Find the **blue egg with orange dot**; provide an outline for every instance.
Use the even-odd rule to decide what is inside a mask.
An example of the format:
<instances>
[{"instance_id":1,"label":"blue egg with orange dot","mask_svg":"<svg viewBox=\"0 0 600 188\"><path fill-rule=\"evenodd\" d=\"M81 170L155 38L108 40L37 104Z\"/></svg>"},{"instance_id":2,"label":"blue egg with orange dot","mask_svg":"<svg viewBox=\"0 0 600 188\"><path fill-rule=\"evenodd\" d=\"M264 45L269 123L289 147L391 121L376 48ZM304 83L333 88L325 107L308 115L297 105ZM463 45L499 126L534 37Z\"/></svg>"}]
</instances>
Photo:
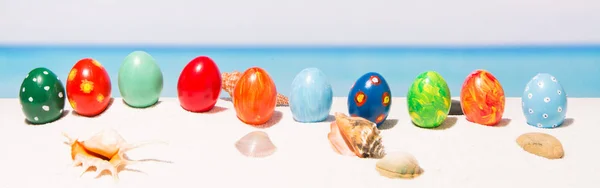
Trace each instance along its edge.
<instances>
[{"instance_id":1,"label":"blue egg with orange dot","mask_svg":"<svg viewBox=\"0 0 600 188\"><path fill-rule=\"evenodd\" d=\"M361 117L376 123L378 127L386 120L392 103L392 97L390 88L383 76L375 72L370 72L361 76L354 84L350 90L348 97L348 101L349 115L357 117Z\"/></svg>"}]
</instances>

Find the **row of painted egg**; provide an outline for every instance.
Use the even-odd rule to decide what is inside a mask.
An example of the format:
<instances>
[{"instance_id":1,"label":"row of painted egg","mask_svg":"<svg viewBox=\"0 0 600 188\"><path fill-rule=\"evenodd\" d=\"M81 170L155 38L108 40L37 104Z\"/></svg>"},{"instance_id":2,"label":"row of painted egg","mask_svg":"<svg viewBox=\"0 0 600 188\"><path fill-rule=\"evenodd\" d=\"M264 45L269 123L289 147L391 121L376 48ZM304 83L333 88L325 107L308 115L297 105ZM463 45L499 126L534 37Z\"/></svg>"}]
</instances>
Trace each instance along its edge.
<instances>
[{"instance_id":1,"label":"row of painted egg","mask_svg":"<svg viewBox=\"0 0 600 188\"><path fill-rule=\"evenodd\" d=\"M77 114L85 116L95 116L106 110L111 98L111 83L108 73L97 60L86 58L77 62L69 72L66 83L66 91L59 79L53 72L45 68L37 68L29 72L21 86L19 95L24 114L29 122L39 124L55 121L62 116L66 96L72 108ZM124 102L134 108L146 108L157 103L163 88L163 78L162 73L154 58L144 51L135 51L125 58L118 72L118 87ZM277 99L277 92L274 82L264 69L254 67L247 70L242 74L231 92L237 116L243 122L253 125L259 125L268 121L273 114ZM407 97L408 111L413 123L419 127L432 128L440 126L446 119L451 106L451 95L447 83L441 75L432 70L419 74L409 89ZM202 55L192 60L183 68L178 81L178 98L183 109L195 112L205 112L214 108L221 91L223 79L216 63L208 57ZM479 124L492 126L499 123L504 112L505 98L502 86L492 74L484 70L476 70L469 75L464 82L460 95L461 108L467 120ZM522 99L522 109L529 124L537 127L548 128L560 126L566 117L567 103L566 93L556 78L548 74L538 74L527 83ZM330 114L333 95L332 88L323 72L315 68L307 68L298 73L293 81L289 104L294 119L299 122L323 122ZM348 97L348 113L352 116L358 116L369 120L380 126L387 118L392 102L392 94L388 84L382 75L374 72L369 72L358 78L351 88Z\"/></svg>"}]
</instances>

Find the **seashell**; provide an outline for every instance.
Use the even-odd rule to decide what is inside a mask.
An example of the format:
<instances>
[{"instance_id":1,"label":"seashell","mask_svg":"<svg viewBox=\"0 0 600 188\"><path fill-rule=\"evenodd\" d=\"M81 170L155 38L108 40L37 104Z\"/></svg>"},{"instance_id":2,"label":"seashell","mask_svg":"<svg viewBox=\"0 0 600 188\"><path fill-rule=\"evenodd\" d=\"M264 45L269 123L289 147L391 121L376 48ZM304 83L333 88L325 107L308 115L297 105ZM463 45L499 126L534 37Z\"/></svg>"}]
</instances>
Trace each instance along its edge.
<instances>
[{"instance_id":1,"label":"seashell","mask_svg":"<svg viewBox=\"0 0 600 188\"><path fill-rule=\"evenodd\" d=\"M564 151L561 142L556 138L548 134L542 133L525 133L517 138L516 143L526 151L532 154L536 155L550 159L561 159L564 155Z\"/></svg>"},{"instance_id":2,"label":"seashell","mask_svg":"<svg viewBox=\"0 0 600 188\"><path fill-rule=\"evenodd\" d=\"M335 121L333 121L330 125L330 133L328 134L328 138L330 141L333 150L337 153L342 155L351 156L355 156L354 152L350 149L346 142L343 138L337 125Z\"/></svg>"},{"instance_id":3,"label":"seashell","mask_svg":"<svg viewBox=\"0 0 600 188\"><path fill-rule=\"evenodd\" d=\"M118 170L130 164L138 163L139 161L130 160L126 157L125 152L150 144L167 143L156 141L151 141L133 144L127 142L114 129L108 129L94 135L89 140L81 141L71 137L65 133L62 134L69 140L67 144L71 146L71 155L73 162L73 166L83 166L82 176L90 167L95 167L97 176L99 176L104 171L108 170L114 179L118 181Z\"/></svg>"},{"instance_id":4,"label":"seashell","mask_svg":"<svg viewBox=\"0 0 600 188\"><path fill-rule=\"evenodd\" d=\"M260 131L254 131L244 136L235 143L235 146L240 153L245 156L250 157L255 157L259 158L266 157L273 154L277 149L268 136L266 132Z\"/></svg>"},{"instance_id":5,"label":"seashell","mask_svg":"<svg viewBox=\"0 0 600 188\"><path fill-rule=\"evenodd\" d=\"M376 169L379 173L381 175L385 177L392 178L414 178L422 174L424 171L419 165L417 160L411 154L404 152L397 152L388 154L376 163Z\"/></svg>"},{"instance_id":6,"label":"seashell","mask_svg":"<svg viewBox=\"0 0 600 188\"><path fill-rule=\"evenodd\" d=\"M225 72L221 74L222 80L222 87L233 99L233 93L237 82L243 74L243 73L238 71L234 71L230 73ZM289 106L289 98L279 93L277 95L277 106Z\"/></svg>"},{"instance_id":7,"label":"seashell","mask_svg":"<svg viewBox=\"0 0 600 188\"><path fill-rule=\"evenodd\" d=\"M340 133L342 137L350 149L357 156L361 158L381 158L385 156L384 145L383 147L381 136L379 135L380 131L377 129L376 124L364 118L360 117L349 117L342 113L335 113L336 120L334 121L339 128ZM333 144L332 140L329 141Z\"/></svg>"}]
</instances>

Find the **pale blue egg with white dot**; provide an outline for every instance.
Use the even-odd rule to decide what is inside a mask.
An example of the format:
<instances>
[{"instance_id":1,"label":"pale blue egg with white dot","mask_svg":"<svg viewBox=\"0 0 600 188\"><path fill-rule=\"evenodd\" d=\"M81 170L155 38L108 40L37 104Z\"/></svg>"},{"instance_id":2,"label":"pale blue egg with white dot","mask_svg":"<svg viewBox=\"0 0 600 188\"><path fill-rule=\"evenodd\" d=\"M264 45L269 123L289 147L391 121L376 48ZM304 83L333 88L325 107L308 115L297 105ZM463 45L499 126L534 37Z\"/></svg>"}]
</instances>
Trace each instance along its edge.
<instances>
[{"instance_id":1,"label":"pale blue egg with white dot","mask_svg":"<svg viewBox=\"0 0 600 188\"><path fill-rule=\"evenodd\" d=\"M564 121L566 117L567 107L567 94L557 78L547 73L539 73L529 81L522 96L522 109L527 121L529 125L541 128L552 128L559 127Z\"/></svg>"}]
</instances>

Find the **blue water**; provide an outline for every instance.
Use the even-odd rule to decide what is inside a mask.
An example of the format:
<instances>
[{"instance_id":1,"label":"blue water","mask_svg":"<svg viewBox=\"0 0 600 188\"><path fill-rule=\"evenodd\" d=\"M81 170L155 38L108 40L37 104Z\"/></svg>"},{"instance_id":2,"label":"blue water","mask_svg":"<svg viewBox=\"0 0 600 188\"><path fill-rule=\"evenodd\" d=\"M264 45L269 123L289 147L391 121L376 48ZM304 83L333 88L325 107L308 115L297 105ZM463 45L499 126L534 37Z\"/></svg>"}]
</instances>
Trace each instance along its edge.
<instances>
[{"instance_id":1,"label":"blue water","mask_svg":"<svg viewBox=\"0 0 600 188\"><path fill-rule=\"evenodd\" d=\"M255 48L249 47L228 48L223 47L92 47L70 46L0 46L0 98L13 98L18 97L19 86L27 73L32 69L43 66L55 72L64 81L73 64L82 58L91 57L101 62L110 74L113 85L112 95L116 97L120 96L117 85L117 73L124 57L134 50L143 50L149 53L158 61L164 76L164 88L162 97L177 97L176 87L179 74L183 67L194 57L202 55L210 56L220 67L221 73L235 70L242 71L253 66L260 66L269 72L281 93L289 94L292 81L297 73L308 67L317 67L326 73L333 87L334 96L347 96L350 87L356 79L366 72L375 71L383 75L391 87L393 96L398 97L406 96L407 91L414 78L421 72L431 70L439 72L448 82L453 96L458 96L463 81L470 72L477 69L486 69L496 76L503 86L507 97L520 97L527 82L540 71L552 74L560 81L570 97L600 97L600 45L598 46L550 47L493 47L481 48L469 47L437 48L383 47L362 48L358 47L322 47L318 48L302 47L259 47ZM223 92L222 96L228 95Z\"/></svg>"}]
</instances>

